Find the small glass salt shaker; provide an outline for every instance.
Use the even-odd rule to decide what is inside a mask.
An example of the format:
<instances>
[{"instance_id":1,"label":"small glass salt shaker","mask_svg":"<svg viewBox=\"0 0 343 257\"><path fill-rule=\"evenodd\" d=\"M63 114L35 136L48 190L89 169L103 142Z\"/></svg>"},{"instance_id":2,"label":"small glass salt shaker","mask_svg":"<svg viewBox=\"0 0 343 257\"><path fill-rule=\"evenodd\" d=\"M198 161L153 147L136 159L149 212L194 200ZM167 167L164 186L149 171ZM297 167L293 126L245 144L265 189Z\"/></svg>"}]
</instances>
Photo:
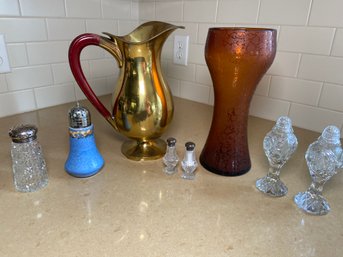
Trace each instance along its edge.
<instances>
[{"instance_id":1,"label":"small glass salt shaker","mask_svg":"<svg viewBox=\"0 0 343 257\"><path fill-rule=\"evenodd\" d=\"M37 139L37 126L27 124L25 125L19 125L10 129L9 134L12 140L11 145L11 151L14 185L16 190L22 192L33 192L45 187L48 183L48 176L46 163L43 154L42 149Z\"/></svg>"},{"instance_id":2,"label":"small glass salt shaker","mask_svg":"<svg viewBox=\"0 0 343 257\"><path fill-rule=\"evenodd\" d=\"M195 171L198 165L195 155L195 143L191 142L187 142L185 145L186 150L184 158L182 162L181 163L182 169L183 171L181 176L182 178L191 180L195 178Z\"/></svg>"},{"instance_id":3,"label":"small glass salt shaker","mask_svg":"<svg viewBox=\"0 0 343 257\"><path fill-rule=\"evenodd\" d=\"M163 170L166 174L171 175L175 174L177 171L177 166L179 159L179 158L176 151L176 139L172 137L171 137L167 139L167 148L166 153L163 158L163 162L165 165L164 169Z\"/></svg>"}]
</instances>

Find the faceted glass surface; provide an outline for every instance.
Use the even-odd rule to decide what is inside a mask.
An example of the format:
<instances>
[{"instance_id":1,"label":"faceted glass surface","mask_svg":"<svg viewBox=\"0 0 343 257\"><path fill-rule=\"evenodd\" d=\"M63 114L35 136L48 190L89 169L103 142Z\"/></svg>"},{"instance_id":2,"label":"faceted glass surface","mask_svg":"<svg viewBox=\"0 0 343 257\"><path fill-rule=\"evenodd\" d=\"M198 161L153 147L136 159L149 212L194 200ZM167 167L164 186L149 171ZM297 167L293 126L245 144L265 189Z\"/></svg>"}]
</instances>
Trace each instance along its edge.
<instances>
[{"instance_id":1,"label":"faceted glass surface","mask_svg":"<svg viewBox=\"0 0 343 257\"><path fill-rule=\"evenodd\" d=\"M38 190L44 187L48 184L48 177L46 163L42 151L41 147L37 141L33 139L33 141L26 143L11 143L11 152L14 184L17 191L24 192L33 192Z\"/></svg>"},{"instance_id":2,"label":"faceted glass surface","mask_svg":"<svg viewBox=\"0 0 343 257\"><path fill-rule=\"evenodd\" d=\"M197 161L196 160L194 150L190 151L186 151L185 156L182 162L181 163L182 169L183 171L181 177L185 179L189 179L191 180L195 178L195 172L198 165Z\"/></svg>"},{"instance_id":3,"label":"faceted glass surface","mask_svg":"<svg viewBox=\"0 0 343 257\"><path fill-rule=\"evenodd\" d=\"M176 151L176 147L174 146L167 146L166 154L165 154L163 158L163 162L165 165L164 169L163 170L166 174L171 175L177 172L177 166L179 159L179 158Z\"/></svg>"},{"instance_id":4,"label":"faceted glass surface","mask_svg":"<svg viewBox=\"0 0 343 257\"><path fill-rule=\"evenodd\" d=\"M288 191L287 186L279 179L280 171L283 166L290 158L297 148L298 142L296 137L293 133L292 124L290 119L286 116L282 116L277 120L276 124L271 131L267 133L266 137L264 138L263 145L264 151L268 159L270 167L267 175L264 177L256 181L256 185L257 189L269 195L278 197L286 195Z\"/></svg>"},{"instance_id":5,"label":"faceted glass surface","mask_svg":"<svg viewBox=\"0 0 343 257\"><path fill-rule=\"evenodd\" d=\"M305 157L310 174L312 179L312 183L307 191L298 193L294 198L296 205L301 209L308 213L315 215L322 215L327 214L330 210L330 206L327 200L322 195L323 187L326 182L333 177L342 166L342 150L340 140L340 132L338 128L334 126L327 126L324 130L321 136L313 143L308 148Z\"/></svg>"}]
</instances>

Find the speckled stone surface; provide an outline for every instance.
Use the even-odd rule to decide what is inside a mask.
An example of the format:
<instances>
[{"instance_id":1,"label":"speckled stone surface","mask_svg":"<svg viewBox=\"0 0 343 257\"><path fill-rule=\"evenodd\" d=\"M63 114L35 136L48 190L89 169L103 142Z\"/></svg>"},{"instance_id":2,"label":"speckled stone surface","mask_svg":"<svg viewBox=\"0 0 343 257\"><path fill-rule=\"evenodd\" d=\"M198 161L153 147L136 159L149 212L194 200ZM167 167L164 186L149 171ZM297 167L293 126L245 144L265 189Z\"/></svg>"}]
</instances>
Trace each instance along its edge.
<instances>
[{"instance_id":1,"label":"speckled stone surface","mask_svg":"<svg viewBox=\"0 0 343 257\"><path fill-rule=\"evenodd\" d=\"M99 173L89 178L75 178L65 173L64 164L68 155L69 145L67 112L74 104L69 104L0 119L0 256L64 256L87 256L172 257L209 256L213 257L240 256L293 256L342 256L343 248L343 174L338 174L324 186L324 194L333 208L328 215L319 217L308 215L299 210L293 202L293 195L309 187L310 179L304 158L307 146L318 137L318 133L295 128L299 143L296 153L282 170L281 177L288 187L289 193L283 198L271 198L259 192L255 187L255 180L267 174L268 163L262 149L262 140L275 122L249 117L249 140L252 168L247 174L239 177L222 177L211 173L199 166L195 180L180 179L181 169L174 176L168 176L162 172L162 160L143 162L130 161L121 154L120 147L125 138L115 132L110 126L88 103L84 102L92 113L97 146L105 161L105 165ZM13 187L8 130L11 126L18 123L35 123L39 128L38 139L43 148L49 172L49 185L40 191L32 193L18 193ZM174 137L178 140L177 149L179 155L183 156L184 142L191 141L196 143L197 158L205 142L211 121L212 107L176 98L174 120L162 138ZM103 97L104 102L109 104L109 97Z\"/></svg>"}]
</instances>

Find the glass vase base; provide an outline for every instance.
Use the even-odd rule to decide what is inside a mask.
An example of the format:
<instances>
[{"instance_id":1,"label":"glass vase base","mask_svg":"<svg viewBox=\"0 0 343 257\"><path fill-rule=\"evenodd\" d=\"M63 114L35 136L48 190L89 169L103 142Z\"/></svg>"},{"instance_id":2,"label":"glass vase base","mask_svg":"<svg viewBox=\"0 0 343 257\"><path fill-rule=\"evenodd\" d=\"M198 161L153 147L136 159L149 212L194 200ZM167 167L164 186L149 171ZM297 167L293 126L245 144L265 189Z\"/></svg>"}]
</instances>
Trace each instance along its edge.
<instances>
[{"instance_id":1,"label":"glass vase base","mask_svg":"<svg viewBox=\"0 0 343 257\"><path fill-rule=\"evenodd\" d=\"M125 141L122 145L121 150L124 155L129 159L137 161L144 160L155 160L163 157L166 151L166 143L161 139L156 139L152 140L140 141L135 140L131 140Z\"/></svg>"},{"instance_id":2,"label":"glass vase base","mask_svg":"<svg viewBox=\"0 0 343 257\"><path fill-rule=\"evenodd\" d=\"M308 191L304 192L300 192L294 197L294 201L299 208L308 213L314 215L326 215L330 210L331 209L329 204L325 198L321 195L314 194Z\"/></svg>"},{"instance_id":3,"label":"glass vase base","mask_svg":"<svg viewBox=\"0 0 343 257\"><path fill-rule=\"evenodd\" d=\"M264 176L266 177L261 178L256 181L256 188L260 191L270 196L277 197L281 197L286 195L288 191L288 189L286 185L279 179L276 179L268 176Z\"/></svg>"},{"instance_id":4,"label":"glass vase base","mask_svg":"<svg viewBox=\"0 0 343 257\"><path fill-rule=\"evenodd\" d=\"M231 176L231 177L244 175L245 174L250 171L251 167L251 165L248 167L244 169L232 171L222 170L217 169L210 166L203 160L202 155L201 155L199 159L200 163L204 168L210 172L214 173L215 174L223 176Z\"/></svg>"}]
</instances>

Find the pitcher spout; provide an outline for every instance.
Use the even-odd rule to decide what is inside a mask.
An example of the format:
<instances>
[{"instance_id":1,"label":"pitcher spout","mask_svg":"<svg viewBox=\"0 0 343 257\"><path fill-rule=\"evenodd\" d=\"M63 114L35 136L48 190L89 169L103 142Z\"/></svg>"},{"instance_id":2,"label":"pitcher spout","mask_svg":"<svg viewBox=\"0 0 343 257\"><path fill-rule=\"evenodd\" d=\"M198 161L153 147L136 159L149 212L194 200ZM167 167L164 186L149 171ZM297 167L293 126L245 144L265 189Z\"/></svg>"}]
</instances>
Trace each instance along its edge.
<instances>
[{"instance_id":1,"label":"pitcher spout","mask_svg":"<svg viewBox=\"0 0 343 257\"><path fill-rule=\"evenodd\" d=\"M165 38L167 38L170 33L179 28L181 29L185 29L185 27L183 26L179 26L159 21L151 21L142 24L130 33L124 36L117 36L106 33L106 35L129 44L140 44L145 43L154 39L161 36Z\"/></svg>"}]
</instances>

